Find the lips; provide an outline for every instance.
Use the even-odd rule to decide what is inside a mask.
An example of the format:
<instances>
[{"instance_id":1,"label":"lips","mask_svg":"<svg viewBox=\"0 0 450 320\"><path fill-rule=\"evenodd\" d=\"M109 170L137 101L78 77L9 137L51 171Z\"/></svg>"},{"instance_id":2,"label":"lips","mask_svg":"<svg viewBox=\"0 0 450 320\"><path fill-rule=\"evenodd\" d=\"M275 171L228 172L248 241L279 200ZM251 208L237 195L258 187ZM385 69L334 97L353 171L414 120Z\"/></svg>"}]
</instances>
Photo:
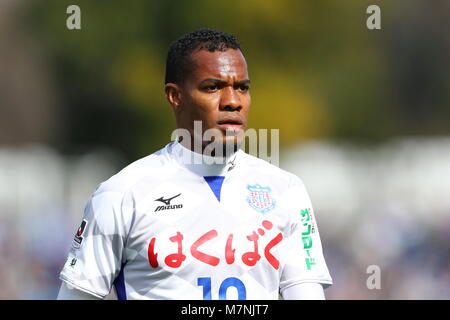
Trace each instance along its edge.
<instances>
[{"instance_id":1,"label":"lips","mask_svg":"<svg viewBox=\"0 0 450 320\"><path fill-rule=\"evenodd\" d=\"M243 126L243 122L240 118L236 117L228 117L230 118L226 118L222 119L216 123L220 126L229 126L236 127Z\"/></svg>"}]
</instances>

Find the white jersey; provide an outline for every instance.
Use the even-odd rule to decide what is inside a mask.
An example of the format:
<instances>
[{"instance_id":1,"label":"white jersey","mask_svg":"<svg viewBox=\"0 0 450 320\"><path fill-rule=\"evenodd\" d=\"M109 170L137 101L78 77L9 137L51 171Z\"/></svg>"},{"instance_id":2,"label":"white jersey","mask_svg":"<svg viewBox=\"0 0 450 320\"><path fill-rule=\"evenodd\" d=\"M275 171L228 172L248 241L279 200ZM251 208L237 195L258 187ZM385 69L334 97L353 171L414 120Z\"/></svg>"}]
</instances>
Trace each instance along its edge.
<instances>
[{"instance_id":1,"label":"white jersey","mask_svg":"<svg viewBox=\"0 0 450 320\"><path fill-rule=\"evenodd\" d=\"M289 286L309 282L331 285L332 281L324 258L318 229L309 197L299 178L268 163L239 150L223 164L195 164L201 155L187 150L176 141L157 152L133 163L98 186L86 205L84 218L76 234L66 263L60 275L61 280L78 289L100 298L106 297L114 284L119 299L279 299L279 293ZM194 156L194 163L188 163L187 159Z\"/></svg>"}]
</instances>

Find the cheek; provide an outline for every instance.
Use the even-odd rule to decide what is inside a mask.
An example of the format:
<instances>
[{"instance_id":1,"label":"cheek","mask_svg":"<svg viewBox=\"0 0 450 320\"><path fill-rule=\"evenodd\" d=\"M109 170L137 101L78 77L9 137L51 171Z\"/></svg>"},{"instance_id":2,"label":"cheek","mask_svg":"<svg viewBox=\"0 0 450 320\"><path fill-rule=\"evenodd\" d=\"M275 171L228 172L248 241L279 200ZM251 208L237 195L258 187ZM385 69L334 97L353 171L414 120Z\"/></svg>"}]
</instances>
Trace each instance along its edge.
<instances>
[{"instance_id":1,"label":"cheek","mask_svg":"<svg viewBox=\"0 0 450 320\"><path fill-rule=\"evenodd\" d=\"M247 97L246 103L247 109L249 109L251 104L251 97L249 94Z\"/></svg>"},{"instance_id":2,"label":"cheek","mask_svg":"<svg viewBox=\"0 0 450 320\"><path fill-rule=\"evenodd\" d=\"M243 110L242 110L245 115L247 115L249 112L251 104L251 98L249 94L248 96L247 96L241 101L243 101L242 105L243 103Z\"/></svg>"},{"instance_id":3,"label":"cheek","mask_svg":"<svg viewBox=\"0 0 450 320\"><path fill-rule=\"evenodd\" d=\"M212 94L196 93L198 94L193 94L190 98L189 103L191 107L193 113L200 115L204 118L209 116L213 114L218 108L220 98L218 95Z\"/></svg>"}]
</instances>

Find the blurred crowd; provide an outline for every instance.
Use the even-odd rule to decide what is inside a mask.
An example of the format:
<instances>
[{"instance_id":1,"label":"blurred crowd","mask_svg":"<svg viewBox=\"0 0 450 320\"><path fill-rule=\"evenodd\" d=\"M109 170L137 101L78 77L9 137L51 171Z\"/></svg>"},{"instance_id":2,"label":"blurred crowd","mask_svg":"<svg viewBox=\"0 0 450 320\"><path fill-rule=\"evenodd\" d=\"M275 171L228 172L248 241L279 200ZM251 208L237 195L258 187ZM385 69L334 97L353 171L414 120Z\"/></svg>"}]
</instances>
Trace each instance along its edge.
<instances>
[{"instance_id":1,"label":"blurred crowd","mask_svg":"<svg viewBox=\"0 0 450 320\"><path fill-rule=\"evenodd\" d=\"M450 188L450 139L398 140L372 149L345 144L316 141L290 148L280 155L281 167L300 176L308 189L316 214L324 252L334 283L326 292L327 299L450 299L450 200L447 193ZM0 299L55 299L60 283L58 276L64 263L74 235L82 217L84 204L95 187L119 169L111 153L106 152L69 158L62 156L46 147L35 146L27 148L0 149L0 280L3 284ZM369 267L374 265L380 268L380 288L370 289L367 283L370 276Z\"/></svg>"},{"instance_id":2,"label":"blurred crowd","mask_svg":"<svg viewBox=\"0 0 450 320\"><path fill-rule=\"evenodd\" d=\"M0 148L0 280L4 286L0 293L0 299L55 299L60 283L58 276L65 261L74 236L83 215L84 204L97 185L114 173L114 156L107 151L73 157L63 157L53 150L44 146L35 145L21 148Z\"/></svg>"},{"instance_id":3,"label":"blurred crowd","mask_svg":"<svg viewBox=\"0 0 450 320\"><path fill-rule=\"evenodd\" d=\"M335 284L325 291L328 299L450 299L450 126L450 38L447 31L450 21L450 0L344 1L280 0L276 1L136 0L130 2L77 0L81 13L81 30L69 30L66 25L69 0L0 0L0 265L1 299L55 299L60 282L58 276L81 219L85 202L96 186L127 164L156 150L166 142L175 126L173 116L163 94L165 58L169 44L181 35L199 28L210 28L236 34L250 68L252 103L248 128L280 130L280 167L297 174L304 182L313 201L326 259ZM380 6L381 30L368 30L366 25L368 5ZM374 266L380 270L381 289L369 289L367 283Z\"/></svg>"},{"instance_id":4,"label":"blurred crowd","mask_svg":"<svg viewBox=\"0 0 450 320\"><path fill-rule=\"evenodd\" d=\"M335 283L326 292L328 299L450 299L450 198L448 194L450 187L450 138L430 139L419 138L397 139L376 147L357 147L343 143L310 143L291 150L285 156L284 167L300 176L306 185L315 208L325 256ZM371 275L370 266L379 266L381 289L372 289L367 284Z\"/></svg>"}]
</instances>

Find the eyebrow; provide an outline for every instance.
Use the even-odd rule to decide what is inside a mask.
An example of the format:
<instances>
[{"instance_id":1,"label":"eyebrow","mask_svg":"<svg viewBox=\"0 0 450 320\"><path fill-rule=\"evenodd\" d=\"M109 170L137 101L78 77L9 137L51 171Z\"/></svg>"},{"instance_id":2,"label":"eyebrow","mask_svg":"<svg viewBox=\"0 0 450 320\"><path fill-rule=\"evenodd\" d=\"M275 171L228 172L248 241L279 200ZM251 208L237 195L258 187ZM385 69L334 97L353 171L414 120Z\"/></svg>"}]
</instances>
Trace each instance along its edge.
<instances>
[{"instance_id":1,"label":"eyebrow","mask_svg":"<svg viewBox=\"0 0 450 320\"><path fill-rule=\"evenodd\" d=\"M211 82L217 85L224 86L228 84L226 81L219 79L213 78L209 78L204 80L203 79L202 83L207 82ZM248 79L244 79L246 80L242 80L235 83L234 85L241 85L250 84L250 80Z\"/></svg>"}]
</instances>

